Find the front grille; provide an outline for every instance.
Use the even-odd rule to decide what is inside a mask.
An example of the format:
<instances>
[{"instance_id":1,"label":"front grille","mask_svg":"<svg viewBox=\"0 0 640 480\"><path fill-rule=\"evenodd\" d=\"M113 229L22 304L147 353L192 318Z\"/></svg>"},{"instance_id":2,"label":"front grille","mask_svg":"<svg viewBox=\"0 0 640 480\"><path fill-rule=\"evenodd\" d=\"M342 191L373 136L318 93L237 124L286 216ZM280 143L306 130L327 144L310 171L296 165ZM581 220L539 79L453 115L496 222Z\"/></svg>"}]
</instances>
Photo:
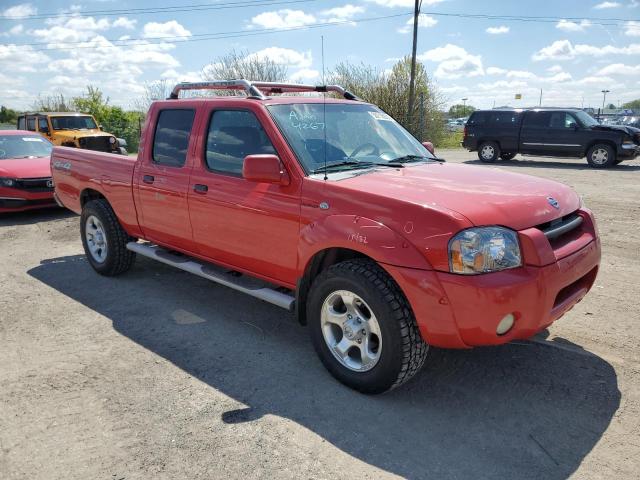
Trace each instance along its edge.
<instances>
[{"instance_id":1,"label":"front grille","mask_svg":"<svg viewBox=\"0 0 640 480\"><path fill-rule=\"evenodd\" d=\"M84 137L79 139L79 144L80 148L97 151L106 152L111 152L111 145L109 141L111 137L105 136L99 136L95 137Z\"/></svg>"},{"instance_id":2,"label":"front grille","mask_svg":"<svg viewBox=\"0 0 640 480\"><path fill-rule=\"evenodd\" d=\"M566 245L580 236L583 232L582 226L584 222L583 217L576 212L569 214L536 227L544 234L552 248L556 250Z\"/></svg>"},{"instance_id":3,"label":"front grille","mask_svg":"<svg viewBox=\"0 0 640 480\"><path fill-rule=\"evenodd\" d=\"M52 178L50 177L46 177L42 178L37 178L17 179L14 188L31 192L35 193L50 192L54 190Z\"/></svg>"}]
</instances>

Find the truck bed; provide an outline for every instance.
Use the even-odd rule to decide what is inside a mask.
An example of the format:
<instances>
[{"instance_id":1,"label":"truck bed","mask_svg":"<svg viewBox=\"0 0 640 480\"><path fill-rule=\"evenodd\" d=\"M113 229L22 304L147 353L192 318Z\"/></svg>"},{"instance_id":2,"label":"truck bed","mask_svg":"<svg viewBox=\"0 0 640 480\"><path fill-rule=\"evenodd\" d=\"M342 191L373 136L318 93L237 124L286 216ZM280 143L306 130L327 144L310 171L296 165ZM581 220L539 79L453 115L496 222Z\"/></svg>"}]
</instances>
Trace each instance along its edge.
<instances>
[{"instance_id":1,"label":"truck bed","mask_svg":"<svg viewBox=\"0 0 640 480\"><path fill-rule=\"evenodd\" d=\"M51 169L56 191L57 201L76 213L80 214L82 209L83 195L89 196L95 192L107 198L123 226L129 233L134 234L139 230L133 195L133 177L137 158L114 154L66 147L54 147L51 156Z\"/></svg>"}]
</instances>

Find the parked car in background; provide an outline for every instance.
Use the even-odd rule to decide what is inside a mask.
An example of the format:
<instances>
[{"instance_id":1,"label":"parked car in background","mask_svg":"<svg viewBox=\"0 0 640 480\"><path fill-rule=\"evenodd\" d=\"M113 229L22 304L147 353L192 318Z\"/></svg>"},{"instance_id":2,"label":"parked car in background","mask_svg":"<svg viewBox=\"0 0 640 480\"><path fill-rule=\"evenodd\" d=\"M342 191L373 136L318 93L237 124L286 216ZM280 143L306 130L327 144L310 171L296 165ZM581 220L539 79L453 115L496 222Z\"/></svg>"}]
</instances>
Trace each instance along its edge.
<instances>
[{"instance_id":1,"label":"parked car in background","mask_svg":"<svg viewBox=\"0 0 640 480\"><path fill-rule=\"evenodd\" d=\"M39 133L55 145L79 148L126 155L126 141L102 130L92 115L72 112L38 112L34 113L26 113L18 117L17 124L18 130L26 130Z\"/></svg>"},{"instance_id":2,"label":"parked car in background","mask_svg":"<svg viewBox=\"0 0 640 480\"><path fill-rule=\"evenodd\" d=\"M137 255L149 257L295 312L301 324L308 324L312 342L323 364L338 380L364 393L380 393L403 384L423 366L429 345L450 348L495 345L531 337L561 317L588 293L596 277L600 260L600 243L592 215L572 188L550 180L497 170L443 163L390 116L338 86L286 85L238 80L177 85L169 99L151 104L137 159L56 146L51 159L57 198L68 208L81 215L80 234L89 264L101 275L119 275L131 268ZM246 95L179 99L181 90L243 90ZM341 99L305 96L270 96L277 92L339 92Z\"/></svg>"},{"instance_id":3,"label":"parked car in background","mask_svg":"<svg viewBox=\"0 0 640 480\"><path fill-rule=\"evenodd\" d=\"M50 157L53 146L49 141L34 133L27 131L12 130L0 132L0 213L56 206L53 195L54 190L50 166Z\"/></svg>"},{"instance_id":4,"label":"parked car in background","mask_svg":"<svg viewBox=\"0 0 640 480\"><path fill-rule=\"evenodd\" d=\"M468 119L469 118L464 118L450 119L447 123L447 127L449 131L462 131Z\"/></svg>"},{"instance_id":5,"label":"parked car in background","mask_svg":"<svg viewBox=\"0 0 640 480\"><path fill-rule=\"evenodd\" d=\"M462 146L470 151L477 151L479 159L484 162L494 162L499 159L509 160L519 153L530 155L587 158L588 164L594 168L606 168L627 160L636 158L640 153L640 129L623 126L602 125L584 111L576 109L561 109L537 108L528 110L518 109L503 109L476 111L470 117L465 129Z\"/></svg>"}]
</instances>

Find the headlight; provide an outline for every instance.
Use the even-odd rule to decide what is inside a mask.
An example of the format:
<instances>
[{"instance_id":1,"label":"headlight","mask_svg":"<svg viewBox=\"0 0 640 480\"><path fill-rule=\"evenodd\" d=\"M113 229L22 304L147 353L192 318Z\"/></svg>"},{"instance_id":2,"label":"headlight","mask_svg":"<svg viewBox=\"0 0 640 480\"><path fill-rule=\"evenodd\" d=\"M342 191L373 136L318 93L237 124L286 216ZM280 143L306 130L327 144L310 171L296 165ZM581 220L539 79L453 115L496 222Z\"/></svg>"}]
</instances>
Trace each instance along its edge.
<instances>
[{"instance_id":1,"label":"headlight","mask_svg":"<svg viewBox=\"0 0 640 480\"><path fill-rule=\"evenodd\" d=\"M115 137L111 137L110 136L109 141L111 144L115 144L116 142L116 141Z\"/></svg>"},{"instance_id":2,"label":"headlight","mask_svg":"<svg viewBox=\"0 0 640 480\"><path fill-rule=\"evenodd\" d=\"M10 178L4 178L0 177L0 186L9 187L14 187L16 182L15 181L14 179Z\"/></svg>"},{"instance_id":3,"label":"headlight","mask_svg":"<svg viewBox=\"0 0 640 480\"><path fill-rule=\"evenodd\" d=\"M471 275L491 272L518 267L522 265L522 261L517 233L515 231L500 227L480 227L478 228L471 228L460 232L453 237L449 243L449 255L450 269L452 273L465 274Z\"/></svg>"}]
</instances>

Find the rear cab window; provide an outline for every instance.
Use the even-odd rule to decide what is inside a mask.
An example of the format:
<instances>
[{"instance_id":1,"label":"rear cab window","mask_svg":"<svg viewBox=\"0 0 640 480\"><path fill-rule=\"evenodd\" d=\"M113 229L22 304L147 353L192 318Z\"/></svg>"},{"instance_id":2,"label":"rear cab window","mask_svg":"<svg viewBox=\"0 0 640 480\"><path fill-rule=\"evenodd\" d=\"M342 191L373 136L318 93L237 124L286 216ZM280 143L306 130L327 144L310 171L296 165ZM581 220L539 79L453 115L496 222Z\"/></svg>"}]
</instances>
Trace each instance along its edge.
<instances>
[{"instance_id":1,"label":"rear cab window","mask_svg":"<svg viewBox=\"0 0 640 480\"><path fill-rule=\"evenodd\" d=\"M154 163L161 165L173 167L182 167L186 162L189 142L195 115L195 109L164 109L159 112L155 131L153 144L152 159Z\"/></svg>"}]
</instances>

